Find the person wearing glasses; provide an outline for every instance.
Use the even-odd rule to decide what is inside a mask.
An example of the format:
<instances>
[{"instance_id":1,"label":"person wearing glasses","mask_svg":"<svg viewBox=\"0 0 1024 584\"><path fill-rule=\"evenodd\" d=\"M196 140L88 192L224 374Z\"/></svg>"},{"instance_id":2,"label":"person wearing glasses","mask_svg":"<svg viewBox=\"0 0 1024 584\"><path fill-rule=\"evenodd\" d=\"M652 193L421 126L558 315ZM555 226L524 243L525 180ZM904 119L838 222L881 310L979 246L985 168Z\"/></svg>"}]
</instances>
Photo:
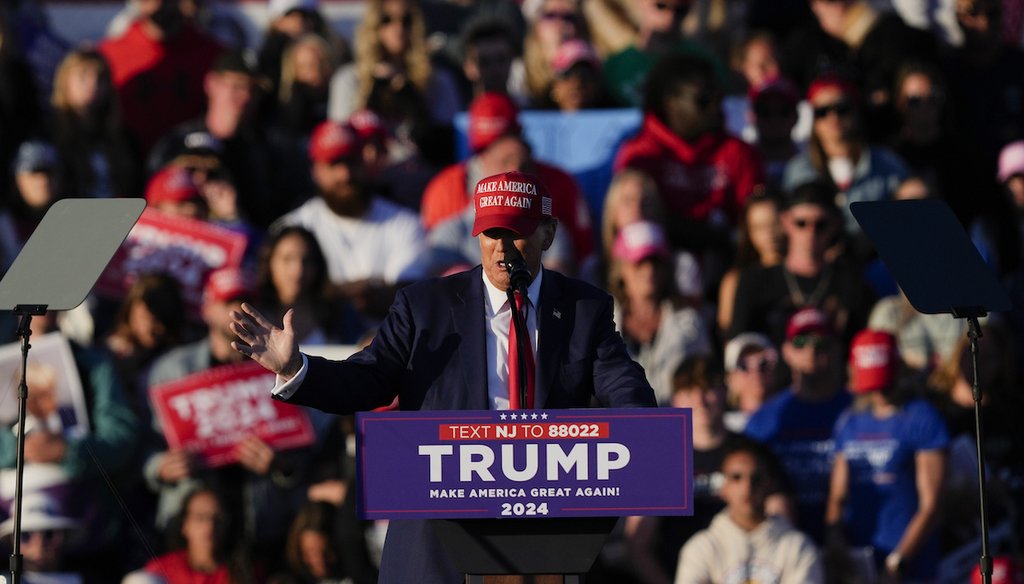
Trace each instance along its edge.
<instances>
[{"instance_id":1,"label":"person wearing glasses","mask_svg":"<svg viewBox=\"0 0 1024 584\"><path fill-rule=\"evenodd\" d=\"M715 516L708 528L695 534L681 550L674 584L723 584L731 582L775 582L781 584L819 584L824 582L823 563L814 542L784 519L767 514L765 504L776 479L772 471L773 457L766 448L748 441L740 441L728 449L721 465L722 482L720 496L727 506Z\"/></svg>"},{"instance_id":2,"label":"person wearing glasses","mask_svg":"<svg viewBox=\"0 0 1024 584\"><path fill-rule=\"evenodd\" d=\"M783 199L779 220L785 238L784 253L781 262L771 266L751 265L741 271L737 285L731 323L725 335L729 339L741 333L752 331L764 333L778 346L785 339L786 319L795 311L805 307L816 307L827 313L840 337L846 341L863 327L874 300L874 295L864 279L861 267L850 260L849 254L839 253L840 218L834 202L835 192L831 185L821 182L812 182L800 186Z\"/></svg>"},{"instance_id":3,"label":"person wearing glasses","mask_svg":"<svg viewBox=\"0 0 1024 584\"><path fill-rule=\"evenodd\" d=\"M768 401L751 416L744 431L745 435L770 447L778 457L786 473L795 504L795 525L820 544L824 541L824 522L833 449L833 429L840 415L851 403L851 395L843 390L841 345L829 316L823 311L813 308L804 308L791 316L787 324L786 340L782 345L782 356L792 375L791 386Z\"/></svg>"},{"instance_id":4,"label":"person wearing glasses","mask_svg":"<svg viewBox=\"0 0 1024 584\"><path fill-rule=\"evenodd\" d=\"M850 80L830 72L815 79L808 90L807 99L813 111L812 131L807 151L791 159L783 172L782 187L786 191L810 181L821 180L831 183L837 190L835 201L842 214L846 231L851 234L860 234L860 228L848 207L851 202L889 200L908 173L905 163L890 150L867 142L860 109L860 91Z\"/></svg>"},{"instance_id":5,"label":"person wearing glasses","mask_svg":"<svg viewBox=\"0 0 1024 584\"><path fill-rule=\"evenodd\" d=\"M729 405L731 410L724 413L724 424L731 431L742 432L752 414L759 409L766 401L774 396L778 389L779 355L775 347L767 337L760 333L748 332L739 335L729 341L725 346L724 352L725 380Z\"/></svg>"}]
</instances>

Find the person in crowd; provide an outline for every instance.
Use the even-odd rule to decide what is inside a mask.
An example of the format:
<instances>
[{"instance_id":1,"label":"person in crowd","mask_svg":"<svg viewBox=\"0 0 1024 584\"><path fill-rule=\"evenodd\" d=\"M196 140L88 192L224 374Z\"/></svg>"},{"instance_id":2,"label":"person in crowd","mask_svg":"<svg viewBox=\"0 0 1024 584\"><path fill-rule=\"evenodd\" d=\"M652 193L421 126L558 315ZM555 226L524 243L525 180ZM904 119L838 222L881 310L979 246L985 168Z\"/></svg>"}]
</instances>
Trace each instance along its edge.
<instances>
[{"instance_id":1,"label":"person in crowd","mask_svg":"<svg viewBox=\"0 0 1024 584\"><path fill-rule=\"evenodd\" d=\"M606 96L600 61L596 53L589 44L581 39L571 39L562 43L555 52L551 66L553 76L546 98L543 102L537 104L540 108L557 109L565 113L573 113L581 110L606 108L610 106L610 102Z\"/></svg>"},{"instance_id":2,"label":"person in crowd","mask_svg":"<svg viewBox=\"0 0 1024 584\"><path fill-rule=\"evenodd\" d=\"M141 191L141 162L138 158L136 149L121 121L111 79L110 69L102 55L94 50L78 49L68 53L57 68L51 100L52 110L49 133L63 161L62 172L69 196L99 198L137 196Z\"/></svg>"},{"instance_id":3,"label":"person in crowd","mask_svg":"<svg viewBox=\"0 0 1024 584\"><path fill-rule=\"evenodd\" d=\"M529 28L523 41L523 55L526 85L529 93L528 102L537 103L544 101L554 77L554 73L551 67L556 52L563 43L572 39L588 40L589 36L587 22L581 11L580 3L575 0L543 0L536 11L527 12Z\"/></svg>"},{"instance_id":4,"label":"person in crowd","mask_svg":"<svg viewBox=\"0 0 1024 584\"><path fill-rule=\"evenodd\" d=\"M482 265L446 278L426 280L401 290L370 346L343 362L331 361L303 355L296 344L290 315L285 316L282 327L275 326L249 304L234 312L232 330L240 337L234 348L277 374L284 383L274 389L279 399L336 413L369 409L389 404L398 396L401 410L545 408L582 407L597 399L601 405L616 407L655 406L654 395L640 367L630 359L612 321L612 302L606 293L541 266L541 252L552 243L556 226L547 189L537 178L517 171L481 180L474 201L477 216L473 231L479 238ZM444 582L460 580L424 521L390 521L381 566L381 582ZM532 280L527 291L529 343L524 341L526 362L531 358L534 339L537 343L534 389L520 405L515 378L510 384L508 362L519 357L517 350L509 354L508 332L510 311L505 310L510 279L504 263L513 244L523 256ZM486 391L470 382L474 379L486 380ZM529 388L531 375L528 367L525 382Z\"/></svg>"},{"instance_id":5,"label":"person in crowd","mask_svg":"<svg viewBox=\"0 0 1024 584\"><path fill-rule=\"evenodd\" d=\"M725 412L724 423L729 430L736 432L743 432L751 415L762 407L765 402L773 398L778 390L778 380L780 372L778 365L779 359L778 351L767 337L759 333L748 332L739 334L726 344L724 350L724 361L729 411Z\"/></svg>"},{"instance_id":6,"label":"person in crowd","mask_svg":"<svg viewBox=\"0 0 1024 584\"><path fill-rule=\"evenodd\" d=\"M335 298L329 284L327 263L315 236L303 227L289 226L275 231L264 245L259 260L256 303L264 313L278 320L289 310L293 311L293 324L301 345L355 344L366 331L366 326L349 305Z\"/></svg>"},{"instance_id":7,"label":"person in crowd","mask_svg":"<svg viewBox=\"0 0 1024 584\"><path fill-rule=\"evenodd\" d=\"M863 279L861 270L843 253L830 253L841 230L839 214L834 204L834 190L825 183L806 183L783 199L780 222L785 239L785 251L781 263L768 267L752 265L742 271L737 286L731 324L725 336L731 338L742 332L754 331L765 333L775 344L782 344L787 317L799 308L814 307L826 311L843 340L850 338L863 327L873 301L870 289Z\"/></svg>"},{"instance_id":8,"label":"person in crowd","mask_svg":"<svg viewBox=\"0 0 1024 584\"><path fill-rule=\"evenodd\" d=\"M905 368L927 376L939 366L952 357L967 331L966 323L961 319L954 319L945 314L922 314L915 309L902 291L898 290L895 294L880 298L871 309L867 323L867 328L878 331L887 332L895 336L900 356Z\"/></svg>"},{"instance_id":9,"label":"person in crowd","mask_svg":"<svg viewBox=\"0 0 1024 584\"><path fill-rule=\"evenodd\" d=\"M27 582L31 582L36 578L43 580L56 574L63 578L82 575L66 572L67 552L68 548L73 546L76 538L82 535L82 522L66 512L66 505L57 497L43 489L26 491L22 502L20 532L20 551L24 560L20 569ZM15 528L15 510L13 500L9 517L0 526L0 536L4 541L4 547L11 547Z\"/></svg>"},{"instance_id":10,"label":"person in crowd","mask_svg":"<svg viewBox=\"0 0 1024 584\"><path fill-rule=\"evenodd\" d=\"M777 43L774 36L768 31L754 31L735 46L732 54L731 63L732 69L743 77L747 88L751 90L762 87L781 76Z\"/></svg>"},{"instance_id":11,"label":"person in crowd","mask_svg":"<svg viewBox=\"0 0 1024 584\"><path fill-rule=\"evenodd\" d=\"M426 276L426 268L421 261L425 247L423 231L415 214L381 197L370 191L362 156L362 145L353 131L347 125L328 120L317 127L310 140L309 155L313 162L312 175L319 194L280 219L273 228L294 225L302 226L315 235L327 261L329 278L344 297L351 301L360 313L375 318L383 316L400 283L414 281Z\"/></svg>"},{"instance_id":12,"label":"person in crowd","mask_svg":"<svg viewBox=\"0 0 1024 584\"><path fill-rule=\"evenodd\" d=\"M286 169L274 172L274 152L261 126L255 122L256 105L260 90L256 70L242 52L228 51L217 58L203 79L207 107L202 116L174 127L154 147L147 161L148 173L154 173L173 161L191 170L216 169L231 180L236 186L238 207L245 219L260 227L265 227L292 206L302 192L301 185L308 184L308 170L292 169L302 165L289 158ZM283 176L302 176L306 181L287 188L281 194L274 189Z\"/></svg>"},{"instance_id":13,"label":"person in crowd","mask_svg":"<svg viewBox=\"0 0 1024 584\"><path fill-rule=\"evenodd\" d=\"M281 77L278 87L276 125L278 129L288 136L297 137L307 137L317 125L325 120L327 116L328 92L330 79L335 69L335 59L330 46L324 38L314 33L309 33L292 41L288 46L282 58Z\"/></svg>"},{"instance_id":14,"label":"person in crowd","mask_svg":"<svg viewBox=\"0 0 1024 584\"><path fill-rule=\"evenodd\" d=\"M726 402L722 373L713 359L704 356L686 358L678 365L673 377L672 407L691 409L693 428L693 483L694 515L690 517L676 517L640 516L628 518L626 531L631 561L644 584L668 584L676 573L680 548L698 531L708 527L715 516L725 505L719 495L724 479L721 470L724 454L744 438L726 429L723 418Z\"/></svg>"},{"instance_id":15,"label":"person in crowd","mask_svg":"<svg viewBox=\"0 0 1024 584\"><path fill-rule=\"evenodd\" d=\"M749 114L756 133L755 145L764 160L767 186L780 190L785 169L789 161L801 152L801 147L793 140L793 131L799 120L799 93L794 85L783 78L776 78L758 86L752 86L749 95L750 110Z\"/></svg>"},{"instance_id":16,"label":"person in crowd","mask_svg":"<svg viewBox=\"0 0 1024 584\"><path fill-rule=\"evenodd\" d=\"M340 62L347 61L348 51L331 32L328 24L318 9L318 0L267 0L267 26L257 53L257 70L262 78L268 83L268 95L278 96L284 54L288 46L297 39L308 34L316 34L330 43ZM269 101L264 103L266 117L271 117L274 112L273 104Z\"/></svg>"},{"instance_id":17,"label":"person in crowd","mask_svg":"<svg viewBox=\"0 0 1024 584\"><path fill-rule=\"evenodd\" d=\"M177 125L201 114L204 107L203 78L223 48L220 44L184 20L178 0L141 0L136 3L138 16L121 36L102 41L97 48L110 66L111 77L120 106L124 124L143 152L148 152L164 133Z\"/></svg>"},{"instance_id":18,"label":"person in crowd","mask_svg":"<svg viewBox=\"0 0 1024 584\"><path fill-rule=\"evenodd\" d=\"M271 584L316 584L341 581L345 575L344 567L339 556L340 549L335 539L334 519L337 513L335 507L325 502L310 502L305 504L296 516L290 528L285 550L288 566L287 572L274 575L270 579Z\"/></svg>"},{"instance_id":19,"label":"person in crowd","mask_svg":"<svg viewBox=\"0 0 1024 584\"><path fill-rule=\"evenodd\" d=\"M261 570L244 551L231 549L238 541L233 539L230 522L232 518L221 494L215 488L200 486L193 489L185 498L180 514L168 529L169 552L153 559L144 566L143 571L162 577L166 584L192 584L198 580L212 584L234 584L251 583L258 584L264 580Z\"/></svg>"},{"instance_id":20,"label":"person in crowd","mask_svg":"<svg viewBox=\"0 0 1024 584\"><path fill-rule=\"evenodd\" d=\"M782 231L779 219L780 203L765 191L754 194L744 202L737 234L737 248L733 266L722 278L719 287L717 314L717 324L721 332L730 330L738 285L741 273L752 265L764 268L779 265L782 260Z\"/></svg>"},{"instance_id":21,"label":"person in crowd","mask_svg":"<svg viewBox=\"0 0 1024 584\"><path fill-rule=\"evenodd\" d=\"M777 582L781 584L823 584L825 580L822 560L814 542L784 519L766 513L766 502L777 479L772 476L772 453L760 445L741 442L728 449L721 464L722 483L719 493L726 506L714 518L708 528L697 533L685 544L679 554L678 568L675 575L675 584L746 582Z\"/></svg>"},{"instance_id":22,"label":"person in crowd","mask_svg":"<svg viewBox=\"0 0 1024 584\"><path fill-rule=\"evenodd\" d=\"M682 301L675 291L669 250L663 230L655 223L641 221L624 226L619 232L612 249L612 257L607 288L615 300L615 322L632 357L641 364L660 404L667 405L671 399L673 384L672 376L679 363L688 358L709 355L711 351L710 329L698 310Z\"/></svg>"},{"instance_id":23,"label":"person in crowd","mask_svg":"<svg viewBox=\"0 0 1024 584\"><path fill-rule=\"evenodd\" d=\"M506 94L487 93L473 101L469 109L469 145L473 155L465 161L447 167L439 172L428 184L421 202L421 221L429 232L442 221L470 208L475 187L480 178L514 170L535 173L552 191L553 213L568 233L572 248L572 255L577 266L594 251L594 244L590 216L580 189L571 175L552 165L535 159L531 156L518 121L518 109Z\"/></svg>"},{"instance_id":24,"label":"person in crowd","mask_svg":"<svg viewBox=\"0 0 1024 584\"><path fill-rule=\"evenodd\" d=\"M271 554L282 546L291 519L305 498L308 472L320 445L278 453L257 436L251 436L236 444L233 451L238 463L215 468L207 468L200 457L183 449L167 446L159 416L153 416L152 432L145 462L142 469L146 484L158 497L155 522L158 529L166 528L170 520L184 509L185 496L199 484L208 483L223 490L232 516L243 518L236 536L267 560L268 569L275 567ZM220 268L208 276L203 295L202 317L209 330L204 338L170 351L154 362L148 379L151 407L155 412L154 387L223 365L237 364L245 359L230 347L236 337L229 327L230 313L246 301L255 300L255 287L243 271L233 268ZM320 437L327 420L321 417L311 419L316 434Z\"/></svg>"},{"instance_id":25,"label":"person in crowd","mask_svg":"<svg viewBox=\"0 0 1024 584\"><path fill-rule=\"evenodd\" d=\"M145 392L150 367L156 358L185 341L189 332L181 316L185 311L179 283L167 273L140 274L125 295L118 310L112 330L105 341L135 414L145 419L149 416L148 398Z\"/></svg>"},{"instance_id":26,"label":"person in crowd","mask_svg":"<svg viewBox=\"0 0 1024 584\"><path fill-rule=\"evenodd\" d=\"M16 36L6 14L0 13L0 124L4 128L0 135L0 176L4 185L9 179L9 170L20 145L31 137L37 130L42 117L38 95L38 89L30 66L19 48Z\"/></svg>"},{"instance_id":27,"label":"person in crowd","mask_svg":"<svg viewBox=\"0 0 1024 584\"><path fill-rule=\"evenodd\" d=\"M4 253L0 259L0 271L6 271L52 204L63 197L63 187L60 177L60 155L51 143L40 140L31 140L23 143L18 147L13 165L14 183L8 187L6 200L0 207L0 250Z\"/></svg>"},{"instance_id":28,"label":"person in crowd","mask_svg":"<svg viewBox=\"0 0 1024 584\"><path fill-rule=\"evenodd\" d=\"M824 542L824 519L829 490L830 464L834 448L833 429L840 415L851 403L851 395L843 389L842 346L828 315L816 308L804 308L794 313L788 321L785 341L782 346L782 357L792 374L792 384L751 415L744 431L745 435L769 446L776 453L786 472L795 503L795 525L810 536L820 545Z\"/></svg>"},{"instance_id":29,"label":"person in crowd","mask_svg":"<svg viewBox=\"0 0 1024 584\"><path fill-rule=\"evenodd\" d=\"M861 237L861 229L849 209L849 204L854 202L888 200L908 172L904 162L890 150L868 142L864 131L859 89L846 78L833 74L825 74L815 79L808 90L807 99L813 111L814 121L808 149L790 161L783 172L782 183L783 190L790 191L808 182L819 180L831 183L838 193L835 202L843 217L845 229L849 234Z\"/></svg>"},{"instance_id":30,"label":"person in crowd","mask_svg":"<svg viewBox=\"0 0 1024 584\"><path fill-rule=\"evenodd\" d=\"M80 420L58 392L58 373L51 365L42 363L41 379L27 379L28 386L37 388L34 396L31 391L25 409L36 422L30 425L27 419L23 459L26 466L55 465L81 497L73 502L81 514L83 529L88 530L90 537L67 549L66 566L102 581L117 573L125 556L119 540L125 523L114 494L108 487L109 482L122 485L130 484L138 446L139 422L131 409L113 363L102 350L69 341L71 355L80 384L87 420ZM0 432L0 468L14 469L18 455L15 431ZM32 318L31 334L35 339L56 330L57 312L52 311ZM25 376L37 370L30 366Z\"/></svg>"},{"instance_id":31,"label":"person in crowd","mask_svg":"<svg viewBox=\"0 0 1024 584\"><path fill-rule=\"evenodd\" d=\"M968 144L974 145L989 164L984 176L992 176L994 163L1001 148L1010 142L1024 138L1024 110L1018 107L1019 101L1015 96L1024 94L1024 80L1017 73L1024 65L1024 51L1020 46L1003 42L1000 32L1004 14L1003 2L999 0L957 0L955 4L956 20L963 35L963 43L946 65L952 100L956 108L959 133Z\"/></svg>"},{"instance_id":32,"label":"person in crowd","mask_svg":"<svg viewBox=\"0 0 1024 584\"><path fill-rule=\"evenodd\" d=\"M837 422L834 433L835 447L825 520L829 536L829 552L848 558L847 546L872 546L875 572L897 581L931 581L938 575L939 543L937 528L940 492L945 470L949 435L941 415L930 403L912 394L917 388L902 381L901 362L895 337L885 332L866 329L856 335L850 347L850 374L849 389L856 397L855 403Z\"/></svg>"},{"instance_id":33,"label":"person in crowd","mask_svg":"<svg viewBox=\"0 0 1024 584\"><path fill-rule=\"evenodd\" d=\"M705 283L717 282L724 270L725 257L731 253L731 229L736 225L743 202L763 180L763 165L754 147L724 133L721 122L721 92L711 61L688 55L670 54L659 60L651 71L646 88L643 124L637 135L625 142L615 156L614 169L635 168L649 174L657 185L669 217L667 234L674 247L690 250L701 256Z\"/></svg>"},{"instance_id":34,"label":"person in crowd","mask_svg":"<svg viewBox=\"0 0 1024 584\"><path fill-rule=\"evenodd\" d=\"M331 79L328 118L339 121L345 120L358 109L370 109L379 115L396 139L395 159L405 158L417 150L428 131L450 126L456 112L463 108L454 78L445 68L432 66L426 42L426 26L420 4L411 0L371 0L356 34L354 62L339 69Z\"/></svg>"},{"instance_id":35,"label":"person in crowd","mask_svg":"<svg viewBox=\"0 0 1024 584\"><path fill-rule=\"evenodd\" d=\"M989 183L984 158L960 136L953 120L955 107L943 73L933 64L909 62L898 70L893 92L894 134L889 140L889 144L895 153L904 160L910 173L918 176L935 187L936 195L946 201L958 216L965 220L972 218L993 194L989 188L979 192L978 185Z\"/></svg>"},{"instance_id":36,"label":"person in crowd","mask_svg":"<svg viewBox=\"0 0 1024 584\"><path fill-rule=\"evenodd\" d=\"M944 555L940 569L943 577L967 579L972 571L977 571L977 550L981 531L976 507L965 505L963 501L976 501L979 494L974 395L975 374L979 391L983 437L982 446L985 465L991 553L996 556L1012 554L1021 546L1024 473L1024 436L1019 430L1018 413L1024 406L1018 387L1019 367L1015 357L1019 341L997 317L990 317L981 325L976 371L968 337L964 336L952 355L937 367L928 380L930 396L943 415L951 437L948 460L939 513L942 518L942 540Z\"/></svg>"},{"instance_id":37,"label":"person in crowd","mask_svg":"<svg viewBox=\"0 0 1024 584\"><path fill-rule=\"evenodd\" d=\"M655 64L668 55L684 55L706 59L713 64L711 74L719 84L725 79L725 68L712 54L700 45L684 37L681 24L691 7L692 0L640 0L635 4L636 22L635 34L628 45L606 56L603 68L613 99L622 106L644 107L645 111L651 97L648 83L649 73L653 79Z\"/></svg>"},{"instance_id":38,"label":"person in crowd","mask_svg":"<svg viewBox=\"0 0 1024 584\"><path fill-rule=\"evenodd\" d=\"M496 19L480 19L468 22L461 34L462 56L462 71L470 86L471 101L486 93L506 93L520 106L526 105L529 99L524 87L525 71L523 61L519 56L521 41L517 36L512 25L504 21Z\"/></svg>"}]
</instances>

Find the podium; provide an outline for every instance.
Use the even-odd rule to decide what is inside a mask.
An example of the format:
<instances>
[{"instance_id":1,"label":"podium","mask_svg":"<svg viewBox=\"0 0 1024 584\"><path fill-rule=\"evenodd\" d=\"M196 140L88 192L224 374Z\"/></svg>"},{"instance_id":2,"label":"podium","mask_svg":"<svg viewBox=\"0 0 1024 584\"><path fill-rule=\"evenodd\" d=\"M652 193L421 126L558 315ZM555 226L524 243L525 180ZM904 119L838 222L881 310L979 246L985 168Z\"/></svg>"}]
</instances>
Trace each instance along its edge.
<instances>
[{"instance_id":1,"label":"podium","mask_svg":"<svg viewBox=\"0 0 1024 584\"><path fill-rule=\"evenodd\" d=\"M426 519L422 534L433 537L448 556L451 566L474 584L583 583L619 517L631 515L692 515L692 431L689 409L668 408L554 410L381 412L356 414L359 514L365 519Z\"/></svg>"}]
</instances>

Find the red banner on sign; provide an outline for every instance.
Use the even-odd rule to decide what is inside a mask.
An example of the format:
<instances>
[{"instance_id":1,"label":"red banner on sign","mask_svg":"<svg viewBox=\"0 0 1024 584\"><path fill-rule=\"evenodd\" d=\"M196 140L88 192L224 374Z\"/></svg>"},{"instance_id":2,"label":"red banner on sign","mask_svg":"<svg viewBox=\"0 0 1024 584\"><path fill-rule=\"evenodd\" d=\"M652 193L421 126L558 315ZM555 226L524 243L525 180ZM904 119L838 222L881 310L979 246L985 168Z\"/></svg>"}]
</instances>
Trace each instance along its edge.
<instances>
[{"instance_id":1,"label":"red banner on sign","mask_svg":"<svg viewBox=\"0 0 1024 584\"><path fill-rule=\"evenodd\" d=\"M222 267L240 267L247 242L243 235L204 221L170 216L155 210L146 209L97 282L95 291L104 297L120 299L139 274L165 272L174 277L181 285L184 300L193 314L198 314L206 275L214 269Z\"/></svg>"},{"instance_id":2,"label":"red banner on sign","mask_svg":"<svg viewBox=\"0 0 1024 584\"><path fill-rule=\"evenodd\" d=\"M237 462L233 451L236 445L250 436L258 437L275 450L283 450L312 444L315 438L314 430L306 413L299 408L272 399L269 390L274 384L274 375L252 361L240 364L222 366L151 388L151 395L167 441L170 446L199 454L207 464L214 467Z\"/></svg>"}]
</instances>

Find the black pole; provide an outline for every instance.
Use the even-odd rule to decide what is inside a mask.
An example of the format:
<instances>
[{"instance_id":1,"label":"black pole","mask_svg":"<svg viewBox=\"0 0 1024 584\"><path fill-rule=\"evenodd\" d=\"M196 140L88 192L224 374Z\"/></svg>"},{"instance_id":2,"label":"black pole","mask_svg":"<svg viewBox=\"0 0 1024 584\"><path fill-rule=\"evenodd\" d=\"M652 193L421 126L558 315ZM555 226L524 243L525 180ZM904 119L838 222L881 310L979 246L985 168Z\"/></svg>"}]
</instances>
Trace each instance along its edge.
<instances>
[{"instance_id":1,"label":"black pole","mask_svg":"<svg viewBox=\"0 0 1024 584\"><path fill-rule=\"evenodd\" d=\"M977 316L967 316L973 372L973 381L972 388L974 407L976 438L976 453L978 461L978 471L981 535L981 555L979 561L979 566L983 584L991 584L993 565L988 546L988 523L987 519L985 462L982 441L983 431L981 409L982 392L979 385L977 356L978 352L978 340L982 335Z\"/></svg>"},{"instance_id":2,"label":"black pole","mask_svg":"<svg viewBox=\"0 0 1024 584\"><path fill-rule=\"evenodd\" d=\"M9 563L12 584L20 584L23 564L23 558L21 554L21 528L22 512L25 436L25 424L28 392L27 381L27 372L28 354L31 347L29 341L31 334L31 321L33 315L41 315L45 313L47 306L39 305L17 305L13 312L20 317L17 334L22 340L22 367L19 385L19 405L18 428L16 439L17 445L14 522L12 549Z\"/></svg>"}]
</instances>

